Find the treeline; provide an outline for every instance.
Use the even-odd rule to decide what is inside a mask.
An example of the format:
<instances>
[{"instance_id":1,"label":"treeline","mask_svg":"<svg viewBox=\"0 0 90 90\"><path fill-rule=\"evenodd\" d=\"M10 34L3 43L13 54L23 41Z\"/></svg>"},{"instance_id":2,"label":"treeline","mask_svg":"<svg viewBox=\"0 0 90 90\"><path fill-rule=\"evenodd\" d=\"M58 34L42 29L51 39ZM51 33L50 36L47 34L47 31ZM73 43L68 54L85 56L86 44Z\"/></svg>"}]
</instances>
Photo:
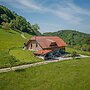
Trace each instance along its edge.
<instances>
[{"instance_id":1,"label":"treeline","mask_svg":"<svg viewBox=\"0 0 90 90\"><path fill-rule=\"evenodd\" d=\"M28 22L26 20L24 17L18 15L14 12L12 12L7 8L1 5L0 6L0 27L6 30L13 29L14 30L18 30L24 32L26 32L33 35L41 35L41 34L38 30L41 28L37 25L39 24L32 25Z\"/></svg>"},{"instance_id":2,"label":"treeline","mask_svg":"<svg viewBox=\"0 0 90 90\"><path fill-rule=\"evenodd\" d=\"M58 36L64 40L68 45L70 47L72 47L76 49L80 49L85 51L89 51L90 53L90 34L87 34L83 33L73 30L59 30L61 31L53 32L48 32L43 34L43 35L48 36Z\"/></svg>"}]
</instances>

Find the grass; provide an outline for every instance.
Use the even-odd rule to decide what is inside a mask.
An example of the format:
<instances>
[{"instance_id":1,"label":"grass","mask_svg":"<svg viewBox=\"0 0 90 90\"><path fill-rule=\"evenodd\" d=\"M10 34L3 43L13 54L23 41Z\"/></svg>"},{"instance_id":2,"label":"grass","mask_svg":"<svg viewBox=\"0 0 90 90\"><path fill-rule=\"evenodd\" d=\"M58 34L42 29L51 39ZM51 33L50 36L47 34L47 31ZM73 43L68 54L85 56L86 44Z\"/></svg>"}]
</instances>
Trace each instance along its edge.
<instances>
[{"instance_id":1,"label":"grass","mask_svg":"<svg viewBox=\"0 0 90 90\"><path fill-rule=\"evenodd\" d=\"M11 59L11 55L12 55L19 61L14 65L19 65L23 64L32 63L40 61L42 61L42 60L35 57L34 56L32 53L33 52L27 51L22 50L22 46L23 47L25 42L27 42L27 40L23 38L22 38L20 34L21 34L21 32L17 32L13 30L10 30L6 31L2 29L0 29L0 68L7 67L9 67L9 60ZM25 32L25 37L29 38L30 40L31 36L32 35L30 35L26 33ZM10 53L8 53L9 51L10 49Z\"/></svg>"},{"instance_id":2,"label":"grass","mask_svg":"<svg viewBox=\"0 0 90 90\"><path fill-rule=\"evenodd\" d=\"M4 52L6 51L1 51L0 54L0 68L1 68L9 66L9 62L10 56L7 52L8 51Z\"/></svg>"},{"instance_id":3,"label":"grass","mask_svg":"<svg viewBox=\"0 0 90 90\"><path fill-rule=\"evenodd\" d=\"M50 63L46 65L44 65L33 67L23 70L19 71L21 70L5 73L0 74L0 90L43 90L41 89L46 90L89 90L90 88L90 58L85 58L83 59L79 59L63 61L58 62L54 63Z\"/></svg>"},{"instance_id":4,"label":"grass","mask_svg":"<svg viewBox=\"0 0 90 90\"><path fill-rule=\"evenodd\" d=\"M0 29L0 51L3 50L9 49L13 47L23 47L24 43L25 42L27 41L20 36L20 35L21 34L15 31L11 30L10 29L7 33L5 30Z\"/></svg>"},{"instance_id":5,"label":"grass","mask_svg":"<svg viewBox=\"0 0 90 90\"><path fill-rule=\"evenodd\" d=\"M44 60L37 58L38 57L34 56L33 51L26 50L22 50L24 49L22 48L18 49L14 49L9 52L11 56L12 54L15 58L16 56L16 59L20 60L22 62L26 62L30 63L42 61Z\"/></svg>"},{"instance_id":6,"label":"grass","mask_svg":"<svg viewBox=\"0 0 90 90\"><path fill-rule=\"evenodd\" d=\"M27 33L24 33L25 37L28 39L29 39L33 36Z\"/></svg>"},{"instance_id":7,"label":"grass","mask_svg":"<svg viewBox=\"0 0 90 90\"><path fill-rule=\"evenodd\" d=\"M13 60L12 56L14 56L17 62L13 65L15 66L20 65L33 63L38 62L44 61L43 60L38 58L33 55L33 52L26 50L22 50L21 48L17 49L19 48L16 49L16 48L12 50L8 53L8 51L4 52L6 51L1 51L0 54L0 68L10 67L10 62L8 61L12 59Z\"/></svg>"},{"instance_id":8,"label":"grass","mask_svg":"<svg viewBox=\"0 0 90 90\"><path fill-rule=\"evenodd\" d=\"M79 54L86 55L90 56L90 52L78 50L73 48L68 48L67 46L66 51L66 52L70 52L71 53L75 51L76 52Z\"/></svg>"},{"instance_id":9,"label":"grass","mask_svg":"<svg viewBox=\"0 0 90 90\"><path fill-rule=\"evenodd\" d=\"M12 71L14 72L2 73L0 75L0 90L43 90L41 89L46 90L89 90L90 88L90 58L85 58L81 59L77 59L64 61L54 63L50 63L46 65L44 65L33 67L27 69ZM23 43L28 41L25 40L27 39L23 39L18 32L11 30L8 32L5 31L0 29L0 68L4 67L8 67L9 66L9 62L8 62L12 55L16 58L18 62L15 64L17 65L29 63L33 63L35 62L42 61L42 60L37 58L34 56L32 51L24 50L21 49L23 48L17 48L19 47L23 47ZM70 48L65 49L69 52L71 52L75 51L81 54L90 55L90 53L88 52L81 51L72 49ZM29 38L32 36L30 35L25 33L25 37ZM10 49L10 51L8 54L8 50Z\"/></svg>"}]
</instances>

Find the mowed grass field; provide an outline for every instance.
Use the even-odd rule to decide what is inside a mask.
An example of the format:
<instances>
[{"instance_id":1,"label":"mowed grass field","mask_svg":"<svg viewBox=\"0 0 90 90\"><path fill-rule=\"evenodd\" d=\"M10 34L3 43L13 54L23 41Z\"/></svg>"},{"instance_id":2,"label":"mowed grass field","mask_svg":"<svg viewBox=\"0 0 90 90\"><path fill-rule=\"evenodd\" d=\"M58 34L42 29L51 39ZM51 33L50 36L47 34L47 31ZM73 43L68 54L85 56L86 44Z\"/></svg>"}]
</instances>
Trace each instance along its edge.
<instances>
[{"instance_id":1,"label":"mowed grass field","mask_svg":"<svg viewBox=\"0 0 90 90\"><path fill-rule=\"evenodd\" d=\"M16 58L18 62L15 64L18 65L30 63L39 62L40 61L44 61L40 59L39 59L34 56L32 51L23 50L24 42L25 44L28 40L29 39L33 36L32 35L25 33L25 36L27 39L22 38L21 36L21 32L17 32L13 30L8 30L6 31L2 29L0 29L0 68L7 67L11 66L9 64L9 60L10 60L12 55Z\"/></svg>"},{"instance_id":2,"label":"mowed grass field","mask_svg":"<svg viewBox=\"0 0 90 90\"><path fill-rule=\"evenodd\" d=\"M44 65L33 67L19 71L16 71L5 73L0 74L0 90L90 90L90 58L86 58L82 59L78 59L63 61L58 62L54 63L50 63L46 65Z\"/></svg>"}]
</instances>

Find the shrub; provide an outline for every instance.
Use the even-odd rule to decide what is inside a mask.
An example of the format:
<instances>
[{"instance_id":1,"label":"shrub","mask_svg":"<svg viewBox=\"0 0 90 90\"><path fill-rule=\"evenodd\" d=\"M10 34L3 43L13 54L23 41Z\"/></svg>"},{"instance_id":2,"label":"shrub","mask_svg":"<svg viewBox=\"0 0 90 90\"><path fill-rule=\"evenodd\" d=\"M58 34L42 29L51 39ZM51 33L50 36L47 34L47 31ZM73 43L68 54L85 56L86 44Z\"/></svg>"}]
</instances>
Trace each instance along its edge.
<instances>
[{"instance_id":1,"label":"shrub","mask_svg":"<svg viewBox=\"0 0 90 90\"><path fill-rule=\"evenodd\" d=\"M77 52L75 51L74 50L71 54L71 55L73 59L77 56Z\"/></svg>"}]
</instances>

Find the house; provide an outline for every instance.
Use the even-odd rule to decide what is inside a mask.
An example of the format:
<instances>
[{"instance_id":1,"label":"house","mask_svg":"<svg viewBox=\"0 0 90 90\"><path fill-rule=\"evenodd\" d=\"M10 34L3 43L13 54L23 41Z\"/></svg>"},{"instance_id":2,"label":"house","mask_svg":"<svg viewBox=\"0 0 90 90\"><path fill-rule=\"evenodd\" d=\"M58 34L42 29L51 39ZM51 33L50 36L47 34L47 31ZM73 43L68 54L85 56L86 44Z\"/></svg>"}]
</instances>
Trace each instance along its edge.
<instances>
[{"instance_id":1,"label":"house","mask_svg":"<svg viewBox=\"0 0 90 90\"><path fill-rule=\"evenodd\" d=\"M53 58L54 56L58 56L63 53L65 52L65 48L67 45L62 39L56 36L34 36L27 42L26 46L25 44L26 49L31 50L37 51L33 53L35 54L35 55L43 57L44 59Z\"/></svg>"}]
</instances>

